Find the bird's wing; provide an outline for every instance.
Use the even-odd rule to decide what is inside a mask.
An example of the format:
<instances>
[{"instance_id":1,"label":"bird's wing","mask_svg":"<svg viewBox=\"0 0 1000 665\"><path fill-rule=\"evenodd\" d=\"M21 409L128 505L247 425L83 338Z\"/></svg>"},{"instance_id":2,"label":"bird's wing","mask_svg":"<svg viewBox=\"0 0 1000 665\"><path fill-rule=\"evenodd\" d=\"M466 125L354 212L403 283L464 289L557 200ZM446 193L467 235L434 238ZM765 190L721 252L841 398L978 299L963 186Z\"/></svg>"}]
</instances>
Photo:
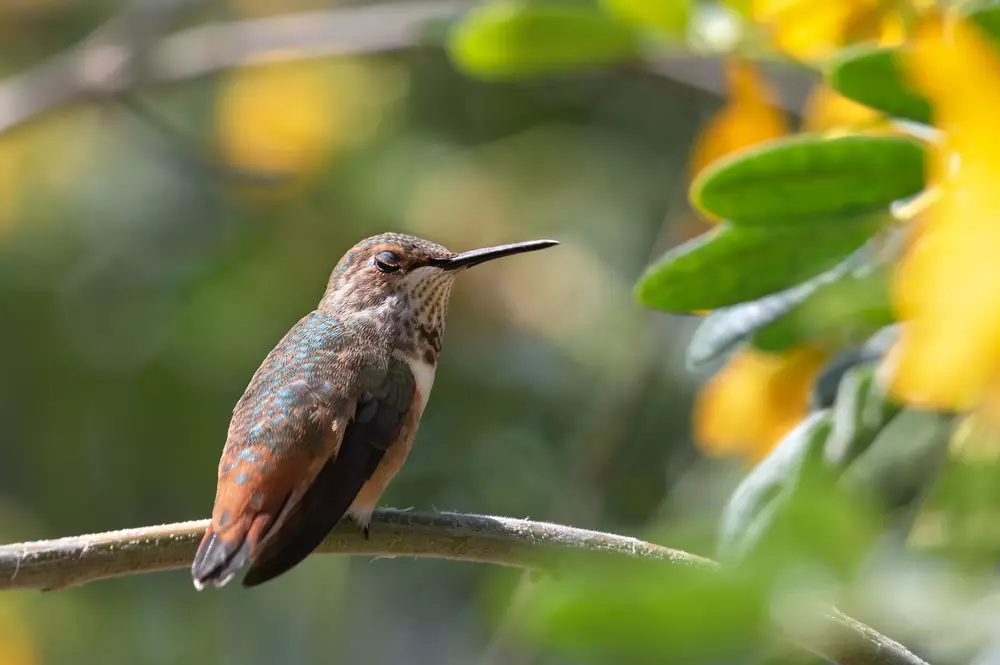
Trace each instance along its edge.
<instances>
[{"instance_id":1,"label":"bird's wing","mask_svg":"<svg viewBox=\"0 0 1000 665\"><path fill-rule=\"evenodd\" d=\"M266 358L235 407L219 469L217 493L211 521L193 562L192 573L196 587L225 584L249 559L256 558L263 542L306 492L316 474L337 451L360 396L365 394L369 385L378 385L388 373L388 353L379 353L362 343L352 330L320 312L313 312L297 323Z\"/></svg>"},{"instance_id":2,"label":"bird's wing","mask_svg":"<svg viewBox=\"0 0 1000 665\"><path fill-rule=\"evenodd\" d=\"M353 417L346 428L337 454L324 465L303 497L290 511L276 534L265 544L260 556L256 557L243 581L245 587L258 585L282 574L298 564L316 548L345 514L364 485L372 476L387 450L398 438L414 399L415 382L409 366L404 361L393 359L383 377L359 400Z\"/></svg>"}]
</instances>

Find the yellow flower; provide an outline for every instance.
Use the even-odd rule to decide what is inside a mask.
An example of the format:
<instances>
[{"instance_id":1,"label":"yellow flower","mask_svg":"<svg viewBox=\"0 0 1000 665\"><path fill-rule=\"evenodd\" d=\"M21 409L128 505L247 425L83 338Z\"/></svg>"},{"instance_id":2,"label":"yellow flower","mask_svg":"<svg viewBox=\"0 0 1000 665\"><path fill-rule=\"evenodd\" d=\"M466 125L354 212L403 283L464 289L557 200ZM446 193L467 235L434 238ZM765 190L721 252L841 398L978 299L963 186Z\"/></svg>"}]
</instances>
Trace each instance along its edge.
<instances>
[{"instance_id":1,"label":"yellow flower","mask_svg":"<svg viewBox=\"0 0 1000 665\"><path fill-rule=\"evenodd\" d=\"M1000 371L1000 202L1000 132L994 115L1000 106L1000 63L990 45L969 25L957 21L946 30L938 20L921 27L907 56L908 75L932 103L938 127L946 134L945 144L934 151L929 167L929 180L941 189L938 196L917 221L913 236L894 279L894 301L904 325L901 339L883 365L893 394L906 402L927 408L971 409L981 402Z\"/></svg>"},{"instance_id":2,"label":"yellow flower","mask_svg":"<svg viewBox=\"0 0 1000 665\"><path fill-rule=\"evenodd\" d=\"M237 70L225 85L217 112L218 129L222 152L229 164L250 173L296 175L306 173L316 168L326 156L335 138L340 115L329 67L320 62L298 62L294 63L259 65Z\"/></svg>"},{"instance_id":3,"label":"yellow flower","mask_svg":"<svg viewBox=\"0 0 1000 665\"><path fill-rule=\"evenodd\" d=\"M903 22L899 12L899 3L882 0L752 0L751 17L766 28L773 42L778 49L799 60L816 61L827 57L844 45L864 40L872 40L884 45L896 45L904 40ZM909 3L911 12L918 14L933 4L933 0L913 0Z\"/></svg>"},{"instance_id":4,"label":"yellow flower","mask_svg":"<svg viewBox=\"0 0 1000 665\"><path fill-rule=\"evenodd\" d=\"M811 92L805 104L803 114L802 130L808 132L818 132L851 131L881 128L888 124L880 113L841 95L826 83L819 83Z\"/></svg>"},{"instance_id":5,"label":"yellow flower","mask_svg":"<svg viewBox=\"0 0 1000 665\"><path fill-rule=\"evenodd\" d=\"M828 56L845 42L846 25L871 10L875 0L755 0L752 5L752 16L758 22L768 27L773 41L780 50L802 60L814 60Z\"/></svg>"},{"instance_id":6,"label":"yellow flower","mask_svg":"<svg viewBox=\"0 0 1000 665\"><path fill-rule=\"evenodd\" d=\"M250 65L232 73L222 87L216 109L216 125L220 152L228 165L249 175L287 177L291 187L277 189L281 193L292 191L326 165L334 154L364 142L378 130L394 104L403 98L408 88L406 70L398 65L341 58L281 61L288 54L275 54L274 61Z\"/></svg>"},{"instance_id":7,"label":"yellow flower","mask_svg":"<svg viewBox=\"0 0 1000 665\"><path fill-rule=\"evenodd\" d=\"M808 414L809 396L814 382L828 356L825 351L809 348L796 348L782 353L770 354L750 349L736 353L723 369L706 383L696 401L694 412L694 436L705 454L718 457L741 456L755 462L763 457Z\"/></svg>"}]
</instances>

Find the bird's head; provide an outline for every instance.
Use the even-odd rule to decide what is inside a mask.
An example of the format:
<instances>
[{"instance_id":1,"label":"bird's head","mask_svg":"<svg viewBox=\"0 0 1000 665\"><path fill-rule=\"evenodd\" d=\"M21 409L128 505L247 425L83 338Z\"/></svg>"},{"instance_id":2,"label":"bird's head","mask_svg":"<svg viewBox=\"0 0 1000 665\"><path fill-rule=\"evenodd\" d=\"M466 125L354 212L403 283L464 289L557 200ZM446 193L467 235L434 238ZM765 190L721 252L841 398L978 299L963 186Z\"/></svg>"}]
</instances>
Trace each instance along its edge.
<instances>
[{"instance_id":1,"label":"bird's head","mask_svg":"<svg viewBox=\"0 0 1000 665\"><path fill-rule=\"evenodd\" d=\"M463 270L494 259L542 249L558 244L552 240L536 240L455 253L438 244L416 237L402 234L388 233L368 238L358 243L344 255L332 273L320 308L328 311L381 312L401 323L410 322L442 329L455 277Z\"/></svg>"}]
</instances>

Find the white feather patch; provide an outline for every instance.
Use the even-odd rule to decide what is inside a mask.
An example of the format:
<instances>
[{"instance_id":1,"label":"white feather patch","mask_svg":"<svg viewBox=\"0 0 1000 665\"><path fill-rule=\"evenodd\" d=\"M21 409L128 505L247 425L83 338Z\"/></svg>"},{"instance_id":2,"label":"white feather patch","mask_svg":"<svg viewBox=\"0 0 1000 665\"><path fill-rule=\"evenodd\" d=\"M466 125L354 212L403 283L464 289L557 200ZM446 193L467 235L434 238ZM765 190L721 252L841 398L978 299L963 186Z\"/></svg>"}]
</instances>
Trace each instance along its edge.
<instances>
[{"instance_id":1,"label":"white feather patch","mask_svg":"<svg viewBox=\"0 0 1000 665\"><path fill-rule=\"evenodd\" d=\"M421 358L407 357L405 359L414 377L419 399L419 413L422 413L428 401L433 384L435 375L436 367Z\"/></svg>"}]
</instances>

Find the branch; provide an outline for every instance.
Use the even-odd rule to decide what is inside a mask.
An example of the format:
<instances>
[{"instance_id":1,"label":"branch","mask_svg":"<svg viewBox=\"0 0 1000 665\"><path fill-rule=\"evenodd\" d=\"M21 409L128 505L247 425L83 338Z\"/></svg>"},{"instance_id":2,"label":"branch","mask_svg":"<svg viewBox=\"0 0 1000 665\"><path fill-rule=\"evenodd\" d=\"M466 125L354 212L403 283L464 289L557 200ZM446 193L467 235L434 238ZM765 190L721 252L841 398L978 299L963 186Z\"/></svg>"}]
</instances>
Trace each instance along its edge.
<instances>
[{"instance_id":1,"label":"branch","mask_svg":"<svg viewBox=\"0 0 1000 665\"><path fill-rule=\"evenodd\" d=\"M82 101L109 98L137 89L181 83L256 62L300 60L319 57L375 54L431 46L421 36L428 22L455 19L477 3L466 0L398 0L393 2L296 13L275 17L208 23L159 38L154 30L146 28L132 35L120 25L133 25L115 18L71 49L0 83L0 134L49 113ZM720 58L677 54L638 65L638 69L720 96L725 94ZM799 113L807 92L818 76L796 67L773 62L763 66L780 94L778 104L788 112ZM134 13L158 8L156 1L140 2ZM172 0L177 11L186 8L193 0ZM169 14L159 7L157 18L166 18Z\"/></svg>"},{"instance_id":2,"label":"branch","mask_svg":"<svg viewBox=\"0 0 1000 665\"><path fill-rule=\"evenodd\" d=\"M180 31L156 40L156 31L145 27L151 18L163 19L171 15L157 4L164 0L138 0L69 50L0 83L0 134L51 112L79 102L112 97L135 89L183 82L263 60L299 60L324 56L387 52L419 45L420 29L429 21L454 17L472 5L458 0L401 1L384 4L291 14L277 17L210 23ZM172 0L171 9L178 12L192 4L190 0Z\"/></svg>"},{"instance_id":3,"label":"branch","mask_svg":"<svg viewBox=\"0 0 1000 665\"><path fill-rule=\"evenodd\" d=\"M389 557L402 556L439 558L526 568L542 568L554 553L585 551L589 556L636 557L689 565L717 565L707 559L626 537L552 524L507 518L446 513L423 514L397 510L380 510L373 515L370 539L366 540L357 528L343 521L316 551L327 553ZM196 548L208 525L207 519L28 543L0 546L0 590L17 589L51 590L119 576L182 568L190 565Z\"/></svg>"},{"instance_id":4,"label":"branch","mask_svg":"<svg viewBox=\"0 0 1000 665\"><path fill-rule=\"evenodd\" d=\"M718 563L695 555L623 536L548 523L502 517L446 513L424 514L383 508L373 514L370 540L366 540L355 526L342 522L316 551L320 552L381 557L425 557L494 564L529 569L544 569L555 555L593 559L640 559L672 565L716 568ZM209 521L201 520L50 540L0 546L0 590L21 589L52 590L120 576L188 567ZM832 608L819 613L807 636L792 638L814 653L842 665L928 665L903 646Z\"/></svg>"},{"instance_id":5,"label":"branch","mask_svg":"<svg viewBox=\"0 0 1000 665\"><path fill-rule=\"evenodd\" d=\"M809 645L802 643L805 648L840 665L927 665L924 661L912 653L901 644L879 633L872 628L841 612L835 608L829 608L821 623L822 627L827 633L826 637L814 642Z\"/></svg>"}]
</instances>

